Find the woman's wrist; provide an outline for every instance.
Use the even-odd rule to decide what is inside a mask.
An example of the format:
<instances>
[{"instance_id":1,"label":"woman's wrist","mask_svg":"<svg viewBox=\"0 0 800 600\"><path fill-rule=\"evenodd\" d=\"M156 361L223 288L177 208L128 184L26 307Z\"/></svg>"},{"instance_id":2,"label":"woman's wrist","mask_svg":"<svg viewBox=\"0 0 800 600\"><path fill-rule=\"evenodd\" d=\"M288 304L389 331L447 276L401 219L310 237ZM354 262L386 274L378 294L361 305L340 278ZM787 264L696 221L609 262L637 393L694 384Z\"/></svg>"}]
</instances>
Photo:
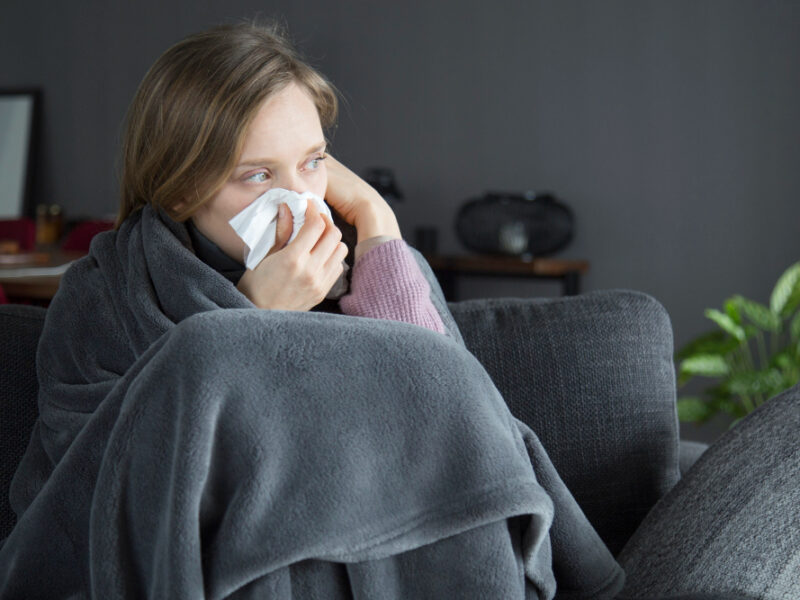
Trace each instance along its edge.
<instances>
[{"instance_id":1,"label":"woman's wrist","mask_svg":"<svg viewBox=\"0 0 800 600\"><path fill-rule=\"evenodd\" d=\"M388 204L381 198L382 206L377 205L373 202L365 203L364 207L358 211L354 224L357 232L357 240L359 243L368 239L381 236L386 236L397 239L402 237L397 219Z\"/></svg>"},{"instance_id":2,"label":"woman's wrist","mask_svg":"<svg viewBox=\"0 0 800 600\"><path fill-rule=\"evenodd\" d=\"M257 308L269 308L263 300L264 299L259 298L252 284L253 283L254 271L247 269L236 285L236 288L252 302Z\"/></svg>"},{"instance_id":3,"label":"woman's wrist","mask_svg":"<svg viewBox=\"0 0 800 600\"><path fill-rule=\"evenodd\" d=\"M354 262L357 264L364 255L374 248L388 242L395 241L399 238L392 236L378 236L366 239L356 244L354 251Z\"/></svg>"}]
</instances>

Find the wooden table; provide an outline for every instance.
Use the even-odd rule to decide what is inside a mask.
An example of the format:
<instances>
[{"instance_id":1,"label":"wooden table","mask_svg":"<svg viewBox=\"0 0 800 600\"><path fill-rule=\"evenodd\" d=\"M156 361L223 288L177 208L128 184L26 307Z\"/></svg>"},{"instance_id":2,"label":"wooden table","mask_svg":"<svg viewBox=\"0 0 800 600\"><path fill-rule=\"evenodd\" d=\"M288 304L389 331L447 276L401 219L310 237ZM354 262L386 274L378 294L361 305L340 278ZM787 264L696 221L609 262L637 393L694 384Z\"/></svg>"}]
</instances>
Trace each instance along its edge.
<instances>
[{"instance_id":1,"label":"wooden table","mask_svg":"<svg viewBox=\"0 0 800 600\"><path fill-rule=\"evenodd\" d=\"M426 258L437 277L447 300L454 301L458 300L457 287L457 277L465 276L517 277L539 279L552 279L561 280L563 295L577 295L580 291L580 276L588 270L590 264L584 260L569 260L546 258L537 258L527 259L516 257L481 255L447 256L428 255Z\"/></svg>"},{"instance_id":2,"label":"wooden table","mask_svg":"<svg viewBox=\"0 0 800 600\"><path fill-rule=\"evenodd\" d=\"M428 255L426 258L437 276L447 300L457 301L457 278L463 276L519 277L525 278L561 280L563 295L574 295L580 293L580 276L588 270L589 262L582 260L569 260L542 258L527 260L521 258L483 255L445 256ZM9 255L0 255L0 284L10 302L26 302L47 305L56 292L63 272L70 262L85 255L81 252L66 252L57 251L46 253L26 253L27 260L21 255L14 259Z\"/></svg>"},{"instance_id":3,"label":"wooden table","mask_svg":"<svg viewBox=\"0 0 800 600\"><path fill-rule=\"evenodd\" d=\"M28 303L47 305L57 291L61 276L71 262L85 255L85 252L66 252L58 251L38 252L4 255L0 254L0 284L10 302Z\"/></svg>"}]
</instances>

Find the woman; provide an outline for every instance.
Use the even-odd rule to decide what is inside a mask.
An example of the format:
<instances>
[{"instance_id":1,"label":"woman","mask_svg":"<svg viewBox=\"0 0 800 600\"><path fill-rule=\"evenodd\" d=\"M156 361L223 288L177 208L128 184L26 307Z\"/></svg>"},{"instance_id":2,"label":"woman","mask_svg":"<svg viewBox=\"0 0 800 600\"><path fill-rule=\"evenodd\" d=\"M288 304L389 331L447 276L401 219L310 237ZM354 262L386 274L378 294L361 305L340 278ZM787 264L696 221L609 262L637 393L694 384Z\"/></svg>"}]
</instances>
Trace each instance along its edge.
<instances>
[{"instance_id":1,"label":"woman","mask_svg":"<svg viewBox=\"0 0 800 600\"><path fill-rule=\"evenodd\" d=\"M0 552L0 597L185 598L406 598L429 597L490 598L553 597L554 581L549 532L554 509L573 516L581 514L532 434L512 418L487 374L465 349L441 296L431 293L429 269L403 244L394 214L376 191L327 154L323 129L333 125L337 104L331 87L272 30L240 24L189 37L166 52L148 72L131 107L125 141L121 207L117 230L94 238L89 256L68 270L49 309L37 356L40 417L12 486L11 500L20 520ZM346 316L307 311L320 303L343 272L341 231L310 202L302 227L295 233L285 207L279 215L275 247L253 270L242 266L244 246L228 221L273 188L320 196L358 233L350 290L338 303ZM621 587L621 571L587 521L576 516L555 551L569 555L574 597L609 598ZM550 474L546 492L536 480L531 460Z\"/></svg>"},{"instance_id":2,"label":"woman","mask_svg":"<svg viewBox=\"0 0 800 600\"><path fill-rule=\"evenodd\" d=\"M357 233L356 259L376 245L394 241L366 263L380 262L365 270L367 279L355 276L354 288L360 292L383 287L373 280L380 275L411 276L408 281L395 281L397 296L406 296L405 311L391 315L398 320L416 318L418 323L443 332L441 320L428 299L426 284L401 238L396 218L380 194L327 153L323 128L333 127L338 109L335 92L327 81L298 58L285 40L269 31L229 27L191 37L164 54L145 77L131 106L126 137L121 207L118 224L146 205L160 208L177 221L187 221L202 258L218 254L217 248L232 261L240 263L245 245L227 222L267 190L281 188L300 193L309 191L324 199ZM291 246L281 249L292 233L291 216L284 205L279 215L277 249L251 272L233 264L233 271L244 273L233 282L258 308L307 310L320 303L342 272L341 265L348 248L340 242L341 232L329 219L319 217L312 205L307 223ZM343 302L345 312L377 317L375 299L358 295Z\"/></svg>"}]
</instances>

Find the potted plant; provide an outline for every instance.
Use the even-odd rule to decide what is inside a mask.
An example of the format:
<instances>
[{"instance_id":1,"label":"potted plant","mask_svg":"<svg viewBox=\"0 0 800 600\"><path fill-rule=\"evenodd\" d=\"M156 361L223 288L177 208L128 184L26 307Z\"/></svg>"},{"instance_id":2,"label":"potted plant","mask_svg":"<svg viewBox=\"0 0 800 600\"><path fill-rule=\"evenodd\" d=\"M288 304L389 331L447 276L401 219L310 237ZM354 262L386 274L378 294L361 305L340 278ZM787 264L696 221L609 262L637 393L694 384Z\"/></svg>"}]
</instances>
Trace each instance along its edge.
<instances>
[{"instance_id":1,"label":"potted plant","mask_svg":"<svg viewBox=\"0 0 800 600\"><path fill-rule=\"evenodd\" d=\"M716 329L693 340L676 353L679 388L697 376L714 380L699 396L683 396L678 399L678 413L680 420L703 423L720 412L734 417L734 423L777 394L797 384L800 379L800 268L799 261L787 269L780 277L772 292L768 306L738 295L733 296L725 301L721 310L707 309L704 315L717 325Z\"/></svg>"}]
</instances>

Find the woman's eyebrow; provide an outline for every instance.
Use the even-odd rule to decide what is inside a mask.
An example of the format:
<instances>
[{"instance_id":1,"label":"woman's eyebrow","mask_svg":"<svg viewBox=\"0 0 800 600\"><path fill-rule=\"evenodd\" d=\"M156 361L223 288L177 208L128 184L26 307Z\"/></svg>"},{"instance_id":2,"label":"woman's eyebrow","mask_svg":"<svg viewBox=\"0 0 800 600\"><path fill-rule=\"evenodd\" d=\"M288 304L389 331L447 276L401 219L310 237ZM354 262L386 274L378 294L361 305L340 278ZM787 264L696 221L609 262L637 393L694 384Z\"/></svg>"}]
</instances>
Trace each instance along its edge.
<instances>
[{"instance_id":1,"label":"woman's eyebrow","mask_svg":"<svg viewBox=\"0 0 800 600\"><path fill-rule=\"evenodd\" d=\"M246 167L268 165L278 162L277 160L268 158L262 158L250 159L248 158L239 163L236 167ZM319 151L320 151L326 148L328 142L324 141L315 145L305 152L304 156Z\"/></svg>"}]
</instances>

